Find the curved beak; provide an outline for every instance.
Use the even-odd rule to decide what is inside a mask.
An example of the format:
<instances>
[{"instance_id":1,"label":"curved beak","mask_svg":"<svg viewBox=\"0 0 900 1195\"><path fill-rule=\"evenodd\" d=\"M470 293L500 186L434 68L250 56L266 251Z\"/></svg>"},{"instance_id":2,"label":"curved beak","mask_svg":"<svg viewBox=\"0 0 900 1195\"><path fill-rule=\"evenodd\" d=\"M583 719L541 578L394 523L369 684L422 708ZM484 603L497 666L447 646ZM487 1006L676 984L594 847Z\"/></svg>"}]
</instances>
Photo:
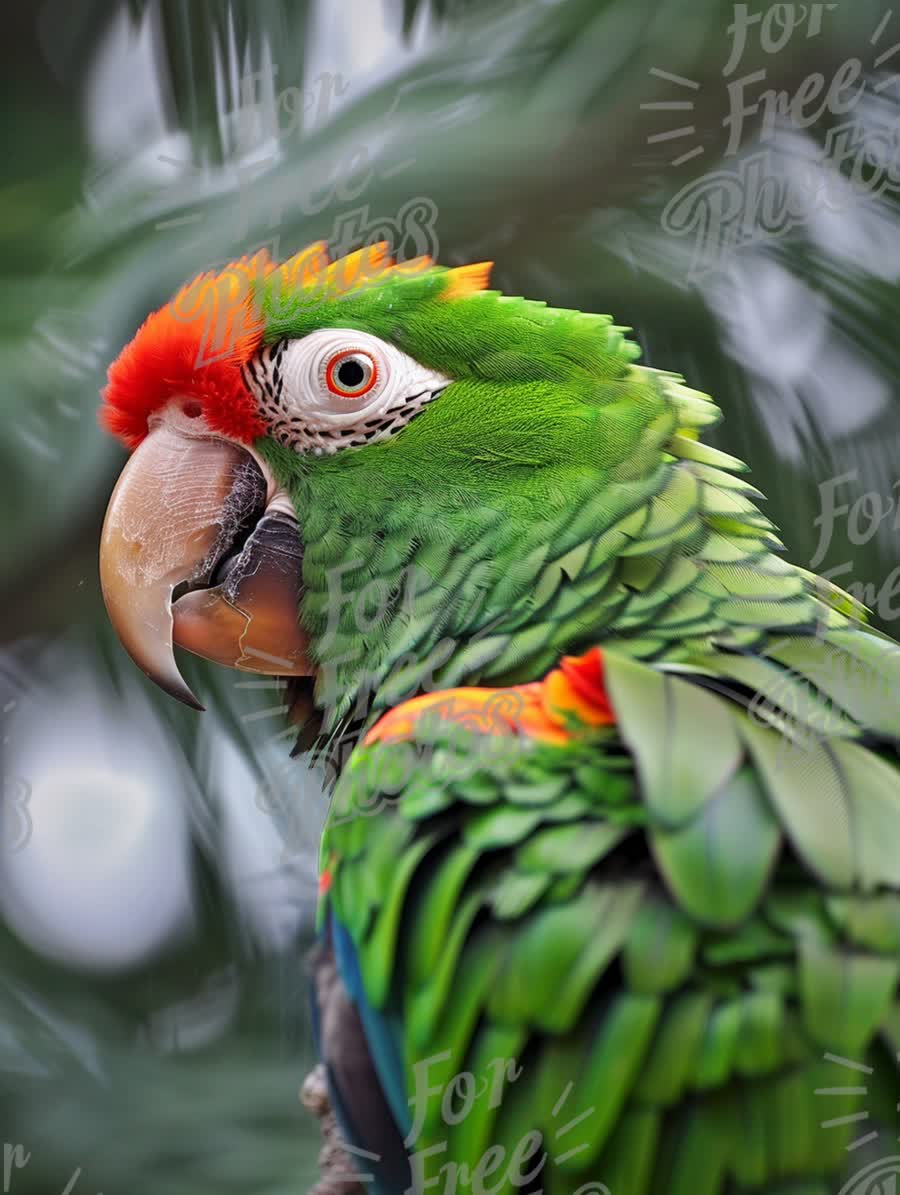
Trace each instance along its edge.
<instances>
[{"instance_id":1,"label":"curved beak","mask_svg":"<svg viewBox=\"0 0 900 1195\"><path fill-rule=\"evenodd\" d=\"M283 496L277 496L253 456L238 445L197 428L159 423L130 457L115 487L106 513L100 545L100 579L107 610L121 642L138 666L168 693L196 709L203 709L179 672L173 649L176 644L204 657L239 669L270 675L310 675L315 671L307 656L308 639L297 622L301 585L302 544L297 523Z\"/></svg>"}]
</instances>

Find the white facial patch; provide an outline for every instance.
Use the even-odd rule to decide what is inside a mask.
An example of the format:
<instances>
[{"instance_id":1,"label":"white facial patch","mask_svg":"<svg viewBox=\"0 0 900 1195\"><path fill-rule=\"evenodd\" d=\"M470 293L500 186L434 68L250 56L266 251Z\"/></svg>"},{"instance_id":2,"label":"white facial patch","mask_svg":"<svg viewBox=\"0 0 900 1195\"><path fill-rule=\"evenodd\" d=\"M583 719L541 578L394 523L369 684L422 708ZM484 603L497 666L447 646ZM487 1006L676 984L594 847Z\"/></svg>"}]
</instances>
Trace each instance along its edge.
<instances>
[{"instance_id":1,"label":"white facial patch","mask_svg":"<svg viewBox=\"0 0 900 1195\"><path fill-rule=\"evenodd\" d=\"M242 368L246 385L256 397L273 438L301 453L320 455L385 439L397 432L448 386L452 379L427 368L396 347L368 333L342 328L319 329L303 338L282 340L267 346Z\"/></svg>"}]
</instances>

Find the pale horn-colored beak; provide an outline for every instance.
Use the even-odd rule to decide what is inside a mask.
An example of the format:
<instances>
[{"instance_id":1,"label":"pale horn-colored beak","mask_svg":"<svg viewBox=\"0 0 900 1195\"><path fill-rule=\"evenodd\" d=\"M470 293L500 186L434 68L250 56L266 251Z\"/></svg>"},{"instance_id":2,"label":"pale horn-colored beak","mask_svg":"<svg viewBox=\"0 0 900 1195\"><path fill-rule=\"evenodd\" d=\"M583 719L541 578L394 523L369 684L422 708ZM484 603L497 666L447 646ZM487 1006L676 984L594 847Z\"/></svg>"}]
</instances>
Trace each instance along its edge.
<instances>
[{"instance_id":1,"label":"pale horn-colored beak","mask_svg":"<svg viewBox=\"0 0 900 1195\"><path fill-rule=\"evenodd\" d=\"M297 524L284 495L277 495L250 452L205 430L203 423L180 416L157 423L129 459L115 487L106 513L100 547L100 578L107 611L123 645L139 667L168 693L198 710L203 708L182 678L175 659L173 644L236 668L271 675L311 675L315 670L307 658L308 639L297 622L301 588L302 545Z\"/></svg>"}]
</instances>

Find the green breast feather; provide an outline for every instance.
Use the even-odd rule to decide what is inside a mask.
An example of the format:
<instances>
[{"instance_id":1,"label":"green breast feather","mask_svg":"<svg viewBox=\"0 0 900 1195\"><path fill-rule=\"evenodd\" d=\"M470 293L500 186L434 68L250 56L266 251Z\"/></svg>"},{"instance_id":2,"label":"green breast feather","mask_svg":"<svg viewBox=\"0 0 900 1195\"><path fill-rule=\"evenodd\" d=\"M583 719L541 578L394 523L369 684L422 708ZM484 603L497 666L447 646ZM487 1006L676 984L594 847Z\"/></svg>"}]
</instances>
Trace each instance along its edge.
<instances>
[{"instance_id":1,"label":"green breast feather","mask_svg":"<svg viewBox=\"0 0 900 1195\"><path fill-rule=\"evenodd\" d=\"M535 1131L542 1141L525 1170L542 1160L542 1189L571 1195L593 1180L622 1195L703 1195L729 1191L837 1191L835 1173L863 1157L846 1149L867 1130L862 1112L893 1125L898 1084L900 940L900 787L892 751L865 730L869 713L884 727L892 694L900 693L900 648L858 630L840 630L818 640L786 639L765 658L724 652L681 675L604 651L605 686L615 723L591 729L573 720L567 742L479 734L451 716L421 716L403 741L373 741L359 751L339 786L322 852L331 887L323 906L347 927L356 948L367 999L401 1024L414 1163L437 1190L450 1190L448 1166L510 1159ZM827 1054L868 1068L864 1078ZM522 1189L508 1174L497 1192ZM750 688L767 695L747 705Z\"/></svg>"}]
</instances>

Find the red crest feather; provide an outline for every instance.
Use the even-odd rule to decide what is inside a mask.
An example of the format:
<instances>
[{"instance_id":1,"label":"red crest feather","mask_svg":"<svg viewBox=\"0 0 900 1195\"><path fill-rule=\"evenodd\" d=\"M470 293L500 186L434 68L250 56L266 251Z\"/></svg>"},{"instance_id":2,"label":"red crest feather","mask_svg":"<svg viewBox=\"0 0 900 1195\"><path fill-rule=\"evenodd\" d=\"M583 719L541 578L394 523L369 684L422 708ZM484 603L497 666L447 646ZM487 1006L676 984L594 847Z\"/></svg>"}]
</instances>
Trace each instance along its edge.
<instances>
[{"instance_id":1,"label":"red crest feather","mask_svg":"<svg viewBox=\"0 0 900 1195\"><path fill-rule=\"evenodd\" d=\"M182 288L172 300L148 318L110 366L100 416L103 425L132 449L146 436L148 419L176 394L195 406L214 430L248 444L266 431L254 401L242 382L241 367L257 350L262 339L263 325L255 298L255 285L275 268L265 251L228 264L222 271L204 273Z\"/></svg>"}]
</instances>

